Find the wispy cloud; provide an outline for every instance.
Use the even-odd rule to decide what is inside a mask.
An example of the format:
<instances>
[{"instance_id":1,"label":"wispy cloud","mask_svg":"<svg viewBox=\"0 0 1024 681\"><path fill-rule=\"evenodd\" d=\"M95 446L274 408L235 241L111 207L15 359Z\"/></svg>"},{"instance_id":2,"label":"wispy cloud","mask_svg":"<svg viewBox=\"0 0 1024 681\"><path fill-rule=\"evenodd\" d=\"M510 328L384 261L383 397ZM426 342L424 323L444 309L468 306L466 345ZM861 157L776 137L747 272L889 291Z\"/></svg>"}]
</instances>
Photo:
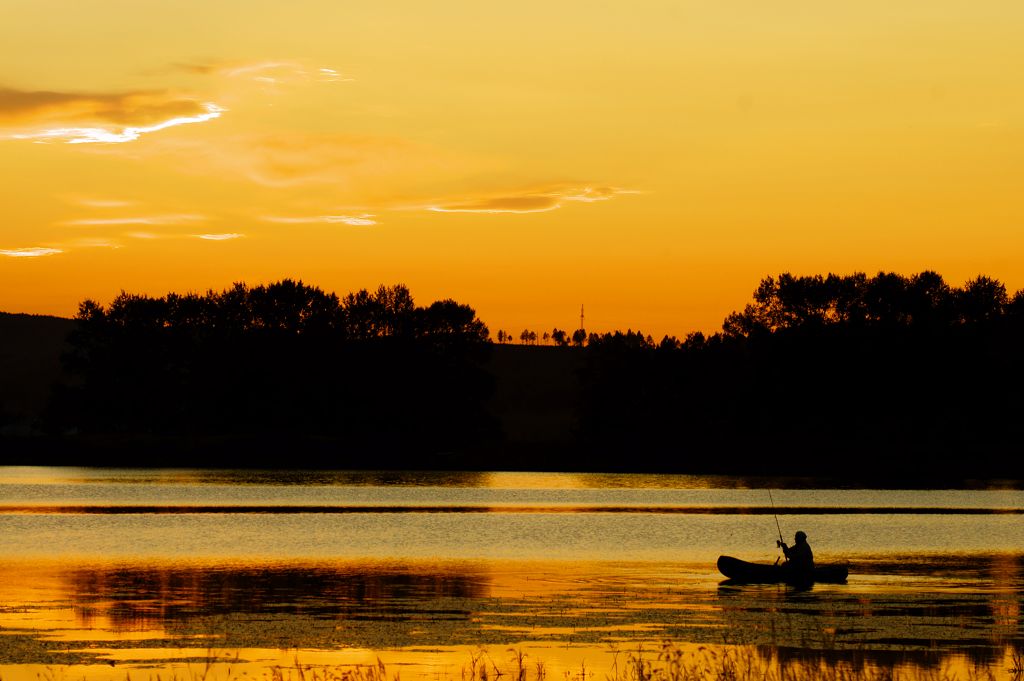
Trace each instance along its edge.
<instances>
[{"instance_id":1,"label":"wispy cloud","mask_svg":"<svg viewBox=\"0 0 1024 681\"><path fill-rule=\"evenodd\" d=\"M295 60L263 60L265 61L238 63L206 62L194 63L182 63L173 65L179 70L198 75L214 75L231 78L246 79L265 84L277 84L300 81L327 82L348 82L354 80L335 69L326 67L314 67Z\"/></svg>"},{"instance_id":2,"label":"wispy cloud","mask_svg":"<svg viewBox=\"0 0 1024 681\"><path fill-rule=\"evenodd\" d=\"M266 216L262 218L264 221L282 224L314 224L318 223L335 224L344 224L352 226L367 226L376 225L377 221L372 214L363 214L359 215L330 215L308 216Z\"/></svg>"},{"instance_id":3,"label":"wispy cloud","mask_svg":"<svg viewBox=\"0 0 1024 681\"><path fill-rule=\"evenodd\" d=\"M30 140L39 142L62 141L73 144L94 143L122 143L136 140L143 135L176 126L208 121L220 116L224 109L214 103L166 92L146 91L107 93L82 93L38 90L34 91L0 87L0 136L9 139Z\"/></svg>"},{"instance_id":4,"label":"wispy cloud","mask_svg":"<svg viewBox=\"0 0 1024 681\"><path fill-rule=\"evenodd\" d=\"M108 196L88 194L69 193L67 194L58 194L54 197L67 204L83 208L101 210L127 208L139 205L139 201Z\"/></svg>"},{"instance_id":5,"label":"wispy cloud","mask_svg":"<svg viewBox=\"0 0 1024 681\"><path fill-rule=\"evenodd\" d=\"M120 249L124 247L123 243L115 238L101 237L84 237L56 243L46 247L29 247L9 249L0 249L0 256L15 258L37 258L55 255L81 249ZM142 240L183 239L195 239L218 242L244 238L245 234L237 233L170 234L160 234L145 232L128 232L121 235L126 238Z\"/></svg>"},{"instance_id":6,"label":"wispy cloud","mask_svg":"<svg viewBox=\"0 0 1024 681\"><path fill-rule=\"evenodd\" d=\"M252 62L216 62L178 63L148 74L154 77L169 69L210 78L195 81L200 89L219 93L215 96L200 96L168 90L146 89L118 92L80 92L56 90L29 90L0 86L0 139L9 139L77 144L120 144L136 141L146 135L175 127L206 122L219 118L227 111L223 100L243 102L253 87L240 85L247 82L259 84L259 90L281 94L275 86L289 84L346 82L354 79L335 68L292 60L264 60Z\"/></svg>"},{"instance_id":7,"label":"wispy cloud","mask_svg":"<svg viewBox=\"0 0 1024 681\"><path fill-rule=\"evenodd\" d=\"M244 237L244 234L238 233L210 233L206 234L200 234L194 235L197 239L212 241L223 241L232 240Z\"/></svg>"},{"instance_id":8,"label":"wispy cloud","mask_svg":"<svg viewBox=\"0 0 1024 681\"><path fill-rule=\"evenodd\" d=\"M354 78L346 76L331 68L319 68L317 71L317 79L321 82L350 82L355 80Z\"/></svg>"},{"instance_id":9,"label":"wispy cloud","mask_svg":"<svg viewBox=\"0 0 1024 681\"><path fill-rule=\"evenodd\" d=\"M122 244L114 239L99 237L89 237L76 239L61 245L73 248L111 248L113 249L122 248Z\"/></svg>"},{"instance_id":10,"label":"wispy cloud","mask_svg":"<svg viewBox=\"0 0 1024 681\"><path fill-rule=\"evenodd\" d=\"M87 218L70 220L60 223L66 226L120 226L143 225L153 226L164 225L175 225L205 221L207 216L191 214L173 214L171 215L136 216L109 218Z\"/></svg>"},{"instance_id":11,"label":"wispy cloud","mask_svg":"<svg viewBox=\"0 0 1024 681\"><path fill-rule=\"evenodd\" d=\"M119 128L98 124L93 126L47 127L33 131L11 134L8 138L18 140L30 140L38 142L61 141L71 144L119 144L138 140L142 135L159 131L178 126L204 122L219 118L226 109L210 102L200 104L203 112L195 115L174 117L150 125L138 126L128 126Z\"/></svg>"},{"instance_id":12,"label":"wispy cloud","mask_svg":"<svg viewBox=\"0 0 1024 681\"><path fill-rule=\"evenodd\" d=\"M616 187L603 186L593 187L585 187L565 190L560 193L561 200L573 201L590 203L611 200L614 196L644 193L639 190L627 189Z\"/></svg>"},{"instance_id":13,"label":"wispy cloud","mask_svg":"<svg viewBox=\"0 0 1024 681\"><path fill-rule=\"evenodd\" d=\"M0 119L7 123L23 121L55 120L74 121L101 121L124 125L151 125L170 118L186 117L205 112L207 108L197 99L164 91L138 91L107 93L91 93L17 89L0 86Z\"/></svg>"},{"instance_id":14,"label":"wispy cloud","mask_svg":"<svg viewBox=\"0 0 1024 681\"><path fill-rule=\"evenodd\" d=\"M246 235L239 233L214 233L192 234L163 234L151 232L133 231L131 232L126 232L122 235L128 238L149 241L173 239L198 239L208 241L225 241L242 238Z\"/></svg>"},{"instance_id":15,"label":"wispy cloud","mask_svg":"<svg viewBox=\"0 0 1024 681\"><path fill-rule=\"evenodd\" d=\"M314 186L324 187L324 197L336 203L359 204L369 203L375 196L393 196L404 187L423 183L423 177L439 177L464 171L467 164L444 151L396 138L334 134L291 133L241 133L219 136L215 140L185 139L164 140L152 138L131 147L129 152L140 158L159 158L173 163L183 172L245 181L271 188Z\"/></svg>"},{"instance_id":16,"label":"wispy cloud","mask_svg":"<svg viewBox=\"0 0 1024 681\"><path fill-rule=\"evenodd\" d=\"M91 198L76 198L71 201L77 205L88 208L103 209L122 208L134 206L137 202L125 200L113 199Z\"/></svg>"},{"instance_id":17,"label":"wispy cloud","mask_svg":"<svg viewBox=\"0 0 1024 681\"><path fill-rule=\"evenodd\" d=\"M448 213L509 213L518 214L548 212L559 208L560 204L557 198L549 196L509 196L469 201L427 206L429 211Z\"/></svg>"},{"instance_id":18,"label":"wispy cloud","mask_svg":"<svg viewBox=\"0 0 1024 681\"><path fill-rule=\"evenodd\" d=\"M59 254L65 252L60 248L37 247L25 247L27 248L5 249L0 249L0 256L19 258L33 258L49 256Z\"/></svg>"},{"instance_id":19,"label":"wispy cloud","mask_svg":"<svg viewBox=\"0 0 1024 681\"><path fill-rule=\"evenodd\" d=\"M448 213L473 213L496 214L501 213L518 214L537 213L553 211L563 206L565 202L576 202L591 203L609 200L617 195L639 193L638 191L606 186L592 186L572 187L559 186L499 195L491 195L478 198L446 201L441 201L425 206L428 211Z\"/></svg>"}]
</instances>

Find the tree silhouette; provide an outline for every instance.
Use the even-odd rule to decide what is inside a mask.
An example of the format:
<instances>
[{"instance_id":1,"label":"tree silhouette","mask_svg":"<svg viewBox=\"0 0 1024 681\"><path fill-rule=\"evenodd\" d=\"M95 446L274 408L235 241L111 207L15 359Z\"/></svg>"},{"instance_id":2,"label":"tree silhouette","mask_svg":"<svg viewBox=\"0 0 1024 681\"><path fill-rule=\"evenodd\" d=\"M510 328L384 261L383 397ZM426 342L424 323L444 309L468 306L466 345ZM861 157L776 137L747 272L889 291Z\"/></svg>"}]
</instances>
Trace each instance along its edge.
<instances>
[{"instance_id":1,"label":"tree silhouette","mask_svg":"<svg viewBox=\"0 0 1024 681\"><path fill-rule=\"evenodd\" d=\"M543 464L565 468L702 471L922 480L923 476L1024 478L1018 443L1024 440L1024 290L1010 296L1001 282L983 275L954 287L934 271L907 276L894 273L798 276L787 272L761 280L747 305L725 317L721 331L660 339L632 329L600 334L554 329L540 337L580 351L543 353L498 351L493 365L518 373L537 360L563 373L567 382L555 407L568 413L573 433L542 454ZM107 307L87 299L80 306L65 362L70 379L55 394L49 417L53 430L95 439L102 451L122 437L133 455L171 442L180 450L215 453L174 464L443 467L445 451L482 451L499 436L492 409L495 378L488 373L489 331L471 308L450 299L419 307L404 285L356 291L341 297L292 279L254 287L240 283L223 290L150 297L121 292ZM525 461L509 440L485 463ZM537 333L524 328L519 341L536 344ZM515 336L499 329L497 343L512 343ZM302 458L303 448L319 451L315 458Z\"/></svg>"},{"instance_id":2,"label":"tree silhouette","mask_svg":"<svg viewBox=\"0 0 1024 681\"><path fill-rule=\"evenodd\" d=\"M958 321L968 324L992 321L1002 316L1009 302L1009 298L1003 284L986 276L979 276L966 283L964 287L956 292L956 305L958 313Z\"/></svg>"},{"instance_id":3,"label":"tree silhouette","mask_svg":"<svg viewBox=\"0 0 1024 681\"><path fill-rule=\"evenodd\" d=\"M909 477L1024 474L1024 465L1015 453L1024 430L1019 414L1024 408L1024 355L1024 292L1009 296L1001 282L981 276L952 288L934 271L907 276L894 273L798 276L787 273L762 279L746 307L725 317L720 334L690 333L682 342L668 337L657 344L641 333L630 331L588 336L582 382L581 439L606 466L615 466L616 452L631 451L631 467L662 467L670 451L673 465L694 470ZM707 457L709 451L726 451L727 457Z\"/></svg>"},{"instance_id":4,"label":"tree silhouette","mask_svg":"<svg viewBox=\"0 0 1024 681\"><path fill-rule=\"evenodd\" d=\"M1005 287L999 282L981 275L958 289L950 288L940 275L930 270L911 276L882 272L870 278L861 273L843 277L831 274L827 276L799 277L787 273L763 279L753 294L754 301L741 312L730 313L723 325L723 333L730 338L745 338L787 330L829 326L866 327L944 328L956 324L973 324L1001 317L1010 303Z\"/></svg>"},{"instance_id":5,"label":"tree silhouette","mask_svg":"<svg viewBox=\"0 0 1024 681\"><path fill-rule=\"evenodd\" d=\"M254 287L239 283L221 292L174 294L156 298L122 292L106 308L89 299L81 303L65 364L75 383L55 400L52 421L61 429L74 428L84 432L141 434L149 436L256 437L265 435L332 441L350 450L369 445L394 452L412 442L431 448L450 447L492 432L494 419L485 413L484 400L493 383L480 364L490 346L487 328L470 307L447 299L419 308L404 285L352 292L343 297L288 279Z\"/></svg>"},{"instance_id":6,"label":"tree silhouette","mask_svg":"<svg viewBox=\"0 0 1024 681\"><path fill-rule=\"evenodd\" d=\"M536 344L537 338L536 332L524 329L519 336L520 340L523 344Z\"/></svg>"}]
</instances>

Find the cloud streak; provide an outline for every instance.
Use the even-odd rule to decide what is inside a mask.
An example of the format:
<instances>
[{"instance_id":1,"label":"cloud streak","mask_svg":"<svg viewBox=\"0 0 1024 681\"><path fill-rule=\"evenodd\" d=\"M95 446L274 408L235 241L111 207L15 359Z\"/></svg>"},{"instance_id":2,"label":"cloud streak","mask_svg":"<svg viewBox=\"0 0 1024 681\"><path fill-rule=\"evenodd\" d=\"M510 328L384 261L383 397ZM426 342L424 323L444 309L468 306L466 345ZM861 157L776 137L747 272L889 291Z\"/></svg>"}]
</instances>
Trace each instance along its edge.
<instances>
[{"instance_id":1,"label":"cloud streak","mask_svg":"<svg viewBox=\"0 0 1024 681\"><path fill-rule=\"evenodd\" d=\"M41 258L65 253L69 250L102 248L111 249L120 249L125 246L115 239L100 237L92 237L75 239L45 247L28 247L8 249L0 249L0 257L24 259ZM210 233L186 235L164 235L142 232L130 232L122 235L128 238L143 240L182 239L192 238L204 241L220 242L244 238L245 234L237 233Z\"/></svg>"},{"instance_id":2,"label":"cloud streak","mask_svg":"<svg viewBox=\"0 0 1024 681\"><path fill-rule=\"evenodd\" d=\"M282 224L314 224L318 223L333 224L344 224L352 226L369 226L378 224L371 213L351 216L347 215L292 216L266 216L261 219L267 222Z\"/></svg>"},{"instance_id":3,"label":"cloud streak","mask_svg":"<svg viewBox=\"0 0 1024 681\"><path fill-rule=\"evenodd\" d=\"M98 237L96 238L86 238L76 239L65 245L75 248L110 248L115 249L122 248L122 244L115 240L107 238Z\"/></svg>"},{"instance_id":4,"label":"cloud streak","mask_svg":"<svg viewBox=\"0 0 1024 681\"><path fill-rule=\"evenodd\" d=\"M470 201L427 206L427 210L444 213L486 213L493 214L500 213L521 214L547 212L557 209L561 205L555 197L545 196L506 196Z\"/></svg>"},{"instance_id":5,"label":"cloud streak","mask_svg":"<svg viewBox=\"0 0 1024 681\"><path fill-rule=\"evenodd\" d=\"M567 202L595 203L609 200L618 195L640 193L634 190L605 186L564 187L560 186L512 194L494 195L470 200L441 201L425 206L426 210L443 213L522 214L549 212L560 208Z\"/></svg>"},{"instance_id":6,"label":"cloud streak","mask_svg":"<svg viewBox=\"0 0 1024 681\"><path fill-rule=\"evenodd\" d=\"M93 121L100 120L123 125L150 125L169 118L186 117L202 113L205 109L204 105L195 99L158 91L138 91L115 93L85 93L50 91L32 91L0 87L0 120L7 122L50 120Z\"/></svg>"},{"instance_id":7,"label":"cloud streak","mask_svg":"<svg viewBox=\"0 0 1024 681\"><path fill-rule=\"evenodd\" d=\"M134 201L115 199L83 198L73 199L73 203L83 207L99 209L121 208L128 207L135 205Z\"/></svg>"},{"instance_id":8,"label":"cloud streak","mask_svg":"<svg viewBox=\"0 0 1024 681\"><path fill-rule=\"evenodd\" d=\"M332 68L308 66L298 61L288 60L268 60L257 62L235 63L181 63L174 65L176 69L197 75L208 75L249 80L265 84L280 84L298 81L333 82L349 82L355 80Z\"/></svg>"},{"instance_id":9,"label":"cloud streak","mask_svg":"<svg viewBox=\"0 0 1024 681\"><path fill-rule=\"evenodd\" d=\"M59 254L64 252L62 249L42 247L25 247L27 248L5 249L0 249L0 256L16 258L33 258L44 257Z\"/></svg>"},{"instance_id":10,"label":"cloud streak","mask_svg":"<svg viewBox=\"0 0 1024 681\"><path fill-rule=\"evenodd\" d=\"M204 122L219 118L225 109L213 103L203 103L204 113L191 116L176 117L146 126L127 126L118 130L100 126L84 127L60 127L44 129L37 131L9 135L11 139L42 142L58 140L71 144L117 144L135 141L145 134L156 132L177 126Z\"/></svg>"},{"instance_id":11,"label":"cloud streak","mask_svg":"<svg viewBox=\"0 0 1024 681\"><path fill-rule=\"evenodd\" d=\"M191 214L175 214L173 215L136 216L110 218L88 218L63 221L62 225L75 227L88 226L126 226L141 225L154 226L201 222L207 220L206 216Z\"/></svg>"},{"instance_id":12,"label":"cloud streak","mask_svg":"<svg viewBox=\"0 0 1024 681\"><path fill-rule=\"evenodd\" d=\"M7 131L5 138L40 142L59 141L74 144L100 143L113 144L135 141L144 135L178 126L204 122L220 117L225 109L215 103L159 91L141 91L114 93L83 93L52 91L34 91L0 87L0 126Z\"/></svg>"},{"instance_id":13,"label":"cloud streak","mask_svg":"<svg viewBox=\"0 0 1024 681\"><path fill-rule=\"evenodd\" d=\"M125 150L140 159L158 157L164 162L173 163L181 172L244 181L271 188L317 186L326 187L327 195L334 205L359 205L371 203L374 196L392 196L403 187L421 183L424 177L435 177L461 170L464 163L445 152L397 138L335 134L308 134L297 132L247 132L219 136L214 140L190 138L163 139L151 138Z\"/></svg>"},{"instance_id":14,"label":"cloud streak","mask_svg":"<svg viewBox=\"0 0 1024 681\"><path fill-rule=\"evenodd\" d=\"M209 233L207 234L201 234L193 235L198 239L210 241L224 241L237 239L245 237L240 233Z\"/></svg>"}]
</instances>

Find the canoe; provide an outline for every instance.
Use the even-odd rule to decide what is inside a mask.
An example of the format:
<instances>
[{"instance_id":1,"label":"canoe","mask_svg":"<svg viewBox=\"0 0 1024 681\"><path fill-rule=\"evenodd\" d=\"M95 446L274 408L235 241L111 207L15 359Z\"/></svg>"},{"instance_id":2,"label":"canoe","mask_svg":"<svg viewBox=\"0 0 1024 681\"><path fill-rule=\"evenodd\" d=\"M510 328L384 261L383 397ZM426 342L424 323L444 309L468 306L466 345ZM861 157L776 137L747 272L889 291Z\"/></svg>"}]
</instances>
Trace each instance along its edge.
<instances>
[{"instance_id":1,"label":"canoe","mask_svg":"<svg viewBox=\"0 0 1024 681\"><path fill-rule=\"evenodd\" d=\"M848 569L846 565L832 564L815 565L812 575L801 574L795 573L786 563L775 565L749 562L728 556L719 556L717 563L718 570L725 576L736 583L811 583L815 582L826 583L844 583L848 575Z\"/></svg>"}]
</instances>

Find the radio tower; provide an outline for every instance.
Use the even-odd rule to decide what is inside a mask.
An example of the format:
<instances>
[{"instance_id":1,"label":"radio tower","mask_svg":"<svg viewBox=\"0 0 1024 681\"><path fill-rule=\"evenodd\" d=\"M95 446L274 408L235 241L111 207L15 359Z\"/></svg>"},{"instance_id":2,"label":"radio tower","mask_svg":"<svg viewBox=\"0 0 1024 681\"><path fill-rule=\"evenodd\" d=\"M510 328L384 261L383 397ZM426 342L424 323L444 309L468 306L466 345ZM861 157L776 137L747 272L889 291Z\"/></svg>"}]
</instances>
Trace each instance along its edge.
<instances>
[{"instance_id":1,"label":"radio tower","mask_svg":"<svg viewBox=\"0 0 1024 681\"><path fill-rule=\"evenodd\" d=\"M580 323L580 329L581 331L585 330L584 321L584 306L585 305L581 304Z\"/></svg>"}]
</instances>

